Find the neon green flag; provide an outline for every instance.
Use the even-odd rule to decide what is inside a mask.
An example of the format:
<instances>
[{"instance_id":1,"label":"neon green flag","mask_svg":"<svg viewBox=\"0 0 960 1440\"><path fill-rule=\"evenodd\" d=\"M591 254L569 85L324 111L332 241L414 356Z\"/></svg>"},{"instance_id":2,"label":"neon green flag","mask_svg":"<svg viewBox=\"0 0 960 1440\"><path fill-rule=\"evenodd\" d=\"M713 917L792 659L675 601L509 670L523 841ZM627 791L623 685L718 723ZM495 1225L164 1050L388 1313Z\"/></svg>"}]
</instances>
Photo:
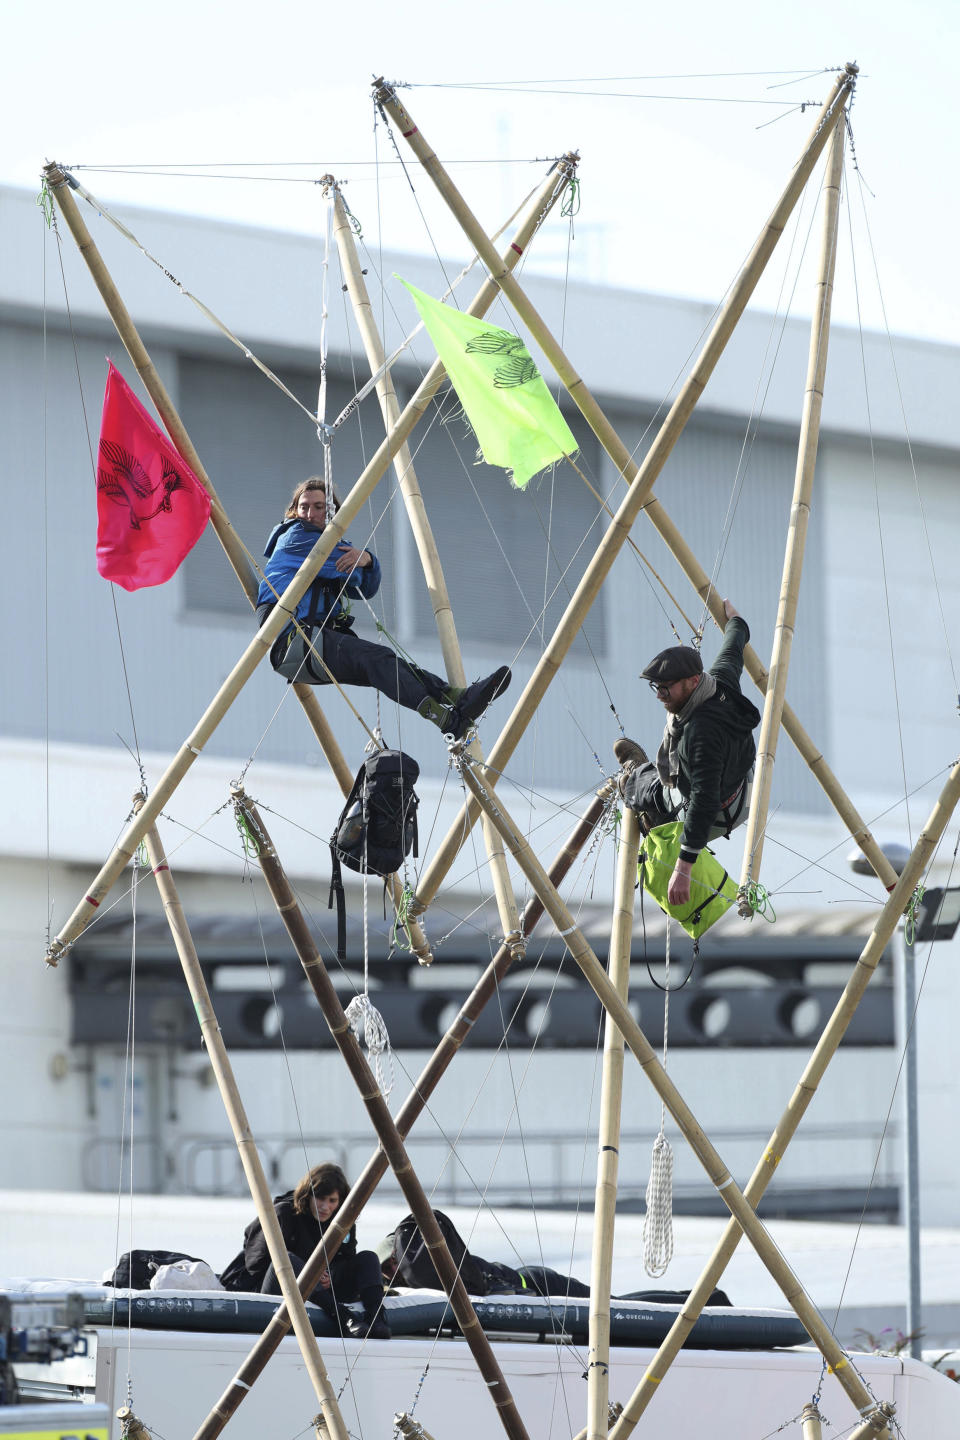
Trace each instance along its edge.
<instances>
[{"instance_id":1,"label":"neon green flag","mask_svg":"<svg viewBox=\"0 0 960 1440\"><path fill-rule=\"evenodd\" d=\"M521 338L488 322L459 312L403 281L411 295L474 430L485 462L508 469L513 486L524 488L530 478L556 460L576 452L576 442Z\"/></svg>"}]
</instances>

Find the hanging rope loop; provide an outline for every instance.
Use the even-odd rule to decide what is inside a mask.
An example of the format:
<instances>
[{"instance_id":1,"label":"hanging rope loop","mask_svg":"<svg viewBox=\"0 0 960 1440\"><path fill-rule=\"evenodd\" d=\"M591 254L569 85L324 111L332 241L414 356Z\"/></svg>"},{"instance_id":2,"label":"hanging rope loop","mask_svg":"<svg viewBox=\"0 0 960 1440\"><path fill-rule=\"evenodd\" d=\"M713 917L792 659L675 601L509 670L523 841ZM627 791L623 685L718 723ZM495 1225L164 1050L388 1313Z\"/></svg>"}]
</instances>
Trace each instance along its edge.
<instances>
[{"instance_id":1,"label":"hanging rope loop","mask_svg":"<svg viewBox=\"0 0 960 1440\"><path fill-rule=\"evenodd\" d=\"M661 1277L667 1270L673 1255L672 1207L673 1161L672 1148L661 1126L653 1147L650 1175L646 1193L646 1212L643 1229L644 1265L646 1274L653 1278Z\"/></svg>"},{"instance_id":2,"label":"hanging rope loop","mask_svg":"<svg viewBox=\"0 0 960 1440\"><path fill-rule=\"evenodd\" d=\"M673 1162L672 1148L665 1135L665 1107L662 1103L660 1129L653 1146L650 1174L646 1194L646 1210L643 1229L644 1267L648 1276L658 1278L666 1272L673 1254L672 1206ZM664 1019L663 1064L665 1070L668 1054L670 974L670 923L668 919L665 941Z\"/></svg>"},{"instance_id":3,"label":"hanging rope loop","mask_svg":"<svg viewBox=\"0 0 960 1440\"><path fill-rule=\"evenodd\" d=\"M567 193L562 203L560 212L562 217L574 217L579 213L581 200L580 194L581 183L577 175L571 175L569 179Z\"/></svg>"},{"instance_id":4,"label":"hanging rope loop","mask_svg":"<svg viewBox=\"0 0 960 1440\"><path fill-rule=\"evenodd\" d=\"M395 1082L395 1072L392 1050L386 1025L381 1014L369 999L369 994L353 996L345 1012L348 1023L357 1040L365 1045L380 1089L385 1099L389 1097Z\"/></svg>"},{"instance_id":5,"label":"hanging rope loop","mask_svg":"<svg viewBox=\"0 0 960 1440\"><path fill-rule=\"evenodd\" d=\"M925 888L922 884L918 884L911 897L904 916L904 941L906 946L912 948L915 942L917 925L920 908L925 892Z\"/></svg>"}]
</instances>

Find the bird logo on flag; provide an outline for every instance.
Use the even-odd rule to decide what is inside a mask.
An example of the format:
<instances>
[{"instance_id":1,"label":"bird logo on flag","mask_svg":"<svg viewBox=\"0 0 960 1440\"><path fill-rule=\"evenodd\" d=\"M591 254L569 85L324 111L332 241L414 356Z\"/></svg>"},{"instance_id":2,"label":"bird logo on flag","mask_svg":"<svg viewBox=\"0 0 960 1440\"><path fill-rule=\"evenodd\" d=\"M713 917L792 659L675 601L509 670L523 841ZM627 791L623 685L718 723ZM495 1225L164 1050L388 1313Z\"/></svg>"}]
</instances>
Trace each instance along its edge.
<instances>
[{"instance_id":1,"label":"bird logo on flag","mask_svg":"<svg viewBox=\"0 0 960 1440\"><path fill-rule=\"evenodd\" d=\"M500 354L507 356L507 360L494 371L494 386L499 389L514 388L525 384L537 378L539 374L536 365L520 337L503 330L489 330L471 338L466 345L465 353Z\"/></svg>"},{"instance_id":2,"label":"bird logo on flag","mask_svg":"<svg viewBox=\"0 0 960 1440\"><path fill-rule=\"evenodd\" d=\"M99 449L100 464L97 471L97 488L107 499L128 510L130 527L137 530L160 514L172 512L172 495L185 487L183 478L165 455L161 457L162 474L154 483L135 457L117 443L101 438ZM163 491L154 509L137 514L137 501L150 502L159 491Z\"/></svg>"}]
</instances>

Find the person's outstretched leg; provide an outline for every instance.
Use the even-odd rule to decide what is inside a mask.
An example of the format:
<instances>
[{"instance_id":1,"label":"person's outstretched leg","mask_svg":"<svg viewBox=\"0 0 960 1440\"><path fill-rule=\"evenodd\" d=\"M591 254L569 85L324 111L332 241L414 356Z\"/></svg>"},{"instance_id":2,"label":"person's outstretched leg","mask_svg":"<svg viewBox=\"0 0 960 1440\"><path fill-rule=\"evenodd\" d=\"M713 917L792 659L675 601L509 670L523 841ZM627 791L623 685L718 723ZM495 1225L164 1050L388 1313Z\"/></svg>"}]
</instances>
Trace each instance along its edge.
<instances>
[{"instance_id":1,"label":"person's outstretched leg","mask_svg":"<svg viewBox=\"0 0 960 1440\"><path fill-rule=\"evenodd\" d=\"M405 660L388 647L370 642L347 631L324 631L323 659L337 682L374 688L406 708L415 710L445 732L461 738L487 707L510 684L511 672L505 666L462 690L450 686L438 676Z\"/></svg>"}]
</instances>

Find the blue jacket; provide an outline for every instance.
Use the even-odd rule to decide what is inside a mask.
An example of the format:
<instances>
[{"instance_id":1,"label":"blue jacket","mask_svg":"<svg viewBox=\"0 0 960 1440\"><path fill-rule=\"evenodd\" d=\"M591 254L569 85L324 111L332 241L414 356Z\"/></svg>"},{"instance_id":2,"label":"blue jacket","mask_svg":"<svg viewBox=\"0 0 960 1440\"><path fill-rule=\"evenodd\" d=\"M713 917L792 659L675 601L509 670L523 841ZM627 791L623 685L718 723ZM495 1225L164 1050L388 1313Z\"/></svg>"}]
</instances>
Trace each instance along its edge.
<instances>
[{"instance_id":1,"label":"blue jacket","mask_svg":"<svg viewBox=\"0 0 960 1440\"><path fill-rule=\"evenodd\" d=\"M294 518L282 522L272 531L265 548L264 580L260 584L257 599L257 610L261 625L269 611L260 609L268 605L271 609L315 546L322 532L319 528ZM380 564L374 555L369 566L356 569L346 576L336 570L336 561L350 545L349 540L341 540L334 548L313 584L299 602L296 612L297 619L304 620L310 612L312 597L316 594L318 621L335 618L343 609L342 598L373 597L379 589L382 577Z\"/></svg>"}]
</instances>

